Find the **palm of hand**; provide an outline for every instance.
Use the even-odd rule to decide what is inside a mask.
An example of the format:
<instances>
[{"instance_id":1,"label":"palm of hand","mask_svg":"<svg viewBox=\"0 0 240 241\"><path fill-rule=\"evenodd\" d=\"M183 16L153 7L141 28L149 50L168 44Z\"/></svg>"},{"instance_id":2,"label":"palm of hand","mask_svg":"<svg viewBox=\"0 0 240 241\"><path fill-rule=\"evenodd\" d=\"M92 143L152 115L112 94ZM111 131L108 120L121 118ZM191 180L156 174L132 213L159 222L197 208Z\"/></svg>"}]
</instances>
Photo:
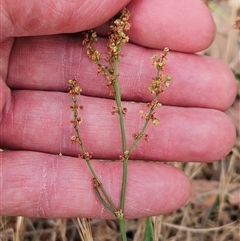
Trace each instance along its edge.
<instances>
[{"instance_id":1,"label":"palm of hand","mask_svg":"<svg viewBox=\"0 0 240 241\"><path fill-rule=\"evenodd\" d=\"M85 165L74 158L78 152L77 147L73 146L69 140L72 132L69 122L71 115L69 108L71 101L67 93L67 79L74 77L78 78L84 91L81 100L84 106L82 132L87 146L94 154L94 158L110 160L118 158L120 146L118 123L110 114L112 104L105 86L105 79L95 75L95 67L88 59L81 44L81 34L67 34L44 36L40 35L78 31L96 26L100 23L96 20L79 26L73 23L77 23L84 17L80 15L78 20L61 21L52 29L48 27L54 24L50 22L43 27L30 29L28 34L16 30L16 35L39 35L38 37L7 38L6 32L2 30L1 59L1 146L15 150L1 153L0 169L2 170L3 189L0 194L0 215L22 215L46 217L80 216L95 217L109 217L108 211L102 210L101 204L97 202L91 187L91 177ZM167 45L173 50L169 57L169 62L165 71L171 74L174 80L170 89L161 97L161 101L165 106L158 111L160 122L159 128L149 127L148 132L150 139L148 143L142 142L132 155L134 161L130 163L129 195L126 204L128 217L136 217L168 212L177 208L187 200L189 193L189 182L182 172L169 166L138 162L139 159L159 161L212 161L217 160L227 154L234 142L235 131L228 117L221 113L232 103L235 93L235 84L231 72L221 63L206 57L190 54L207 46L212 39L214 27L209 16L203 6L200 7L206 22L202 27L208 34L199 31L199 42L195 42L194 27L186 24L185 35L188 39L188 43L179 37L184 33L173 24L171 31L161 25L165 19L163 14L162 19L149 25L144 19L150 16L143 1L133 1L128 8L133 10L130 38L134 43L127 45L123 50L125 55L122 60L121 81L123 99L128 110L126 125L130 140L132 133L137 132L141 121L138 113L144 104L152 98L146 91L154 71L151 65L150 56L154 53L159 53L161 48ZM114 201L118 202L119 198L121 174L121 163L95 161L94 165L114 197ZM99 42L99 48L104 51L105 41L104 36ZM174 4L170 1L163 4L166 11ZM150 205L147 198L155 194L155 201ZM117 10L113 10L103 16L107 19ZM25 28L30 26L31 21L26 19ZM162 30L160 35L156 33L154 29ZM98 29L104 34L104 26ZM143 9L145 14L139 21ZM178 13L171 10L174 17ZM176 23L183 22L179 17ZM139 201L138 197L140 191L142 196ZM190 10L185 9L187 17ZM8 202L10 195L13 202ZM174 30L180 33L173 35ZM56 205L62 207L55 210ZM143 48L144 45L153 49ZM151 16L157 13L151 11ZM63 157L57 156L61 152ZM79 207L79 202L83 208Z\"/></svg>"}]
</instances>

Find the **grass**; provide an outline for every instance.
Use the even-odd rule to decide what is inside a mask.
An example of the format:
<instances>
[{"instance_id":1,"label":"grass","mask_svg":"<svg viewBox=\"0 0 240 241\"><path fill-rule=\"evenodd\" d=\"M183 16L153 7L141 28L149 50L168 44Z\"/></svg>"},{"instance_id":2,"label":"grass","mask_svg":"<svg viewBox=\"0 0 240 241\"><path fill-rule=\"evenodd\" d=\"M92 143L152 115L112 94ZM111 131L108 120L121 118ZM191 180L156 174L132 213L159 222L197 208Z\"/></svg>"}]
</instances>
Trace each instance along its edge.
<instances>
[{"instance_id":1,"label":"grass","mask_svg":"<svg viewBox=\"0 0 240 241\"><path fill-rule=\"evenodd\" d=\"M236 126L238 136L235 145L230 154L218 162L210 164L190 163L170 163L181 169L188 175L192 182L193 192L190 200L184 207L172 213L154 217L154 229L156 241L204 241L208 240L215 241L236 241L240 240L240 134L240 124L239 120L240 102L240 82L238 82L238 94L234 103L227 112L232 119ZM76 241L80 240L87 241L116 241L121 240L117 222L113 220L90 220L78 218L79 219L33 219L22 217L0 217L0 241L11 241L9 240L21 241L25 240ZM240 6L239 1L235 1L235 7L233 1L209 1L217 27L216 41L205 51L201 53L220 59L227 63L232 70L236 73L240 73L239 48L239 31L233 29L232 27L235 17L240 15ZM127 232L129 241L140 241L144 235L145 219L138 219L136 220L127 220ZM228 46L223 48L220 46Z\"/></svg>"}]
</instances>

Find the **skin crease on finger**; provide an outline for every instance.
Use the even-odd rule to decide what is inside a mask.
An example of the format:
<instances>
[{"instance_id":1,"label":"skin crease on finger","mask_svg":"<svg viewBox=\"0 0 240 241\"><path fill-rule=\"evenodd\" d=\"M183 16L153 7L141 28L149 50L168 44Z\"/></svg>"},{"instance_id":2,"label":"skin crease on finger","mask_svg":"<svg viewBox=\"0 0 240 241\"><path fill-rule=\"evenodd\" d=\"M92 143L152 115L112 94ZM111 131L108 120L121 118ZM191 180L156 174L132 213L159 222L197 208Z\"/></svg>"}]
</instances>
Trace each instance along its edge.
<instances>
[{"instance_id":1,"label":"skin crease on finger","mask_svg":"<svg viewBox=\"0 0 240 241\"><path fill-rule=\"evenodd\" d=\"M0 153L0 168L4 173L1 184L2 188L0 194L0 215L21 215L33 217L48 217L55 218L80 216L80 217L103 218L114 218L108 211L104 209L96 196L92 186L92 177L86 165L85 161L70 157L30 152L15 152L6 152ZM129 162L129 173L128 186L126 200L126 218L134 218L171 212L185 204L189 197L190 189L190 183L184 173L177 169L168 165L139 162ZM98 174L108 193L111 193L114 202L118 207L119 203L122 169L122 162L102 162L92 160L92 163Z\"/></svg>"}]
</instances>

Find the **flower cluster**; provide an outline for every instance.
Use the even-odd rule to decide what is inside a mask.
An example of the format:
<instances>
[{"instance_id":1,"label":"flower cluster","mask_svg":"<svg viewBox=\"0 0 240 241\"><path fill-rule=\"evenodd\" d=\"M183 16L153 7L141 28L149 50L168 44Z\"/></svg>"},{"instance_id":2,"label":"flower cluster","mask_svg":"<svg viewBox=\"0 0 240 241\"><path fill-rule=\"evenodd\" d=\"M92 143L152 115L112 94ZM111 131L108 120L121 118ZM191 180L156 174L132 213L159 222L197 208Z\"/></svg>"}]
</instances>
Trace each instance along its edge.
<instances>
[{"instance_id":1,"label":"flower cluster","mask_svg":"<svg viewBox=\"0 0 240 241\"><path fill-rule=\"evenodd\" d=\"M119 209L119 210L115 212L115 216L119 219L123 219L124 215L123 211L121 210L123 209Z\"/></svg>"},{"instance_id":2,"label":"flower cluster","mask_svg":"<svg viewBox=\"0 0 240 241\"><path fill-rule=\"evenodd\" d=\"M149 140L149 135L147 134L141 134L137 132L135 133L133 133L132 136L134 139L135 140L141 140L139 139L144 138L144 140L148 142Z\"/></svg>"},{"instance_id":3,"label":"flower cluster","mask_svg":"<svg viewBox=\"0 0 240 241\"><path fill-rule=\"evenodd\" d=\"M152 112L152 111L148 114L146 113L142 110L140 110L140 112L142 119L144 119L148 121L150 120L152 123L152 124L157 125L159 124L159 121L157 117L156 116L156 112Z\"/></svg>"},{"instance_id":4,"label":"flower cluster","mask_svg":"<svg viewBox=\"0 0 240 241\"><path fill-rule=\"evenodd\" d=\"M163 52L160 58L157 58L157 55L153 54L151 58L153 59L153 65L158 69L156 70L161 70L161 72L166 64L165 61L167 60L167 56L169 53L169 48L167 47L166 46L163 50Z\"/></svg>"},{"instance_id":5,"label":"flower cluster","mask_svg":"<svg viewBox=\"0 0 240 241\"><path fill-rule=\"evenodd\" d=\"M72 143L77 143L81 145L82 143L80 140L80 138L74 135L70 137L72 138L70 139Z\"/></svg>"},{"instance_id":6,"label":"flower cluster","mask_svg":"<svg viewBox=\"0 0 240 241\"><path fill-rule=\"evenodd\" d=\"M127 150L123 153L124 154L119 156L120 161L123 161L129 158L130 154L128 150Z\"/></svg>"},{"instance_id":7,"label":"flower cluster","mask_svg":"<svg viewBox=\"0 0 240 241\"><path fill-rule=\"evenodd\" d=\"M82 91L82 90L78 84L77 85L77 80L75 79L70 79L68 82L70 86L69 94L72 95L80 95Z\"/></svg>"},{"instance_id":8,"label":"flower cluster","mask_svg":"<svg viewBox=\"0 0 240 241\"><path fill-rule=\"evenodd\" d=\"M162 54L160 58L158 58L156 54L151 57L153 60L153 66L155 66L157 70L157 72L156 76L152 78L152 82L148 88L148 89L150 93L155 95L155 97L151 102L147 103L147 107L150 108L148 115L147 113L146 113L142 110L140 111L141 117L147 121L151 120L151 121L154 125L158 125L159 124L159 120L157 119L155 109L162 106L162 104L158 101L159 95L165 91L166 87L168 87L171 80L171 77L162 73L161 73L164 68L166 64L167 57L169 53L169 48L165 47ZM137 137L134 138L138 138L138 135Z\"/></svg>"},{"instance_id":9,"label":"flower cluster","mask_svg":"<svg viewBox=\"0 0 240 241\"><path fill-rule=\"evenodd\" d=\"M86 152L82 153L84 154L80 154L77 156L81 159L90 160L92 157L92 153Z\"/></svg>"},{"instance_id":10,"label":"flower cluster","mask_svg":"<svg viewBox=\"0 0 240 241\"><path fill-rule=\"evenodd\" d=\"M95 50L95 45L94 43L98 40L97 37L97 33L95 31L91 30L90 30L85 33L85 38L82 43L83 45L87 45L87 54L88 56L93 62L98 63L98 62L100 59L100 57L101 53L99 51Z\"/></svg>"},{"instance_id":11,"label":"flower cluster","mask_svg":"<svg viewBox=\"0 0 240 241\"><path fill-rule=\"evenodd\" d=\"M73 103L74 104L70 106L70 108L73 112L74 114L74 118L70 121L73 125L75 129L78 129L78 126L82 121L81 117L78 116L78 108L81 109L83 109L83 106L77 104L77 100L76 96L81 94L82 90L78 84L76 79L70 79L68 82L70 87L69 88L69 93L72 98ZM72 144L74 142L76 142L81 143L81 142L78 137L74 138L75 137L71 137Z\"/></svg>"},{"instance_id":12,"label":"flower cluster","mask_svg":"<svg viewBox=\"0 0 240 241\"><path fill-rule=\"evenodd\" d=\"M153 110L158 107L161 107L162 105L159 101L154 99L155 100L150 101L152 102L147 103L147 107L153 109Z\"/></svg>"},{"instance_id":13,"label":"flower cluster","mask_svg":"<svg viewBox=\"0 0 240 241\"><path fill-rule=\"evenodd\" d=\"M118 59L120 48L120 46L122 46L126 44L129 40L129 38L126 34L125 31L128 31L130 28L130 23L128 22L130 15L129 11L125 8L119 13L119 16L116 16L116 18L112 23L110 26L109 41L107 45L109 51L108 56L109 54L109 59L108 57L109 62L113 62L116 59Z\"/></svg>"},{"instance_id":14,"label":"flower cluster","mask_svg":"<svg viewBox=\"0 0 240 241\"><path fill-rule=\"evenodd\" d=\"M151 94L156 94L158 95L164 92L166 87L168 87L170 82L171 78L170 76L167 76L163 74L160 74L160 75L153 78L152 77L152 82L148 89Z\"/></svg>"},{"instance_id":15,"label":"flower cluster","mask_svg":"<svg viewBox=\"0 0 240 241\"><path fill-rule=\"evenodd\" d=\"M167 57L169 53L169 48L165 47L163 50L162 56L159 59L156 54L152 56L153 61L153 65L156 67L157 71L157 76L153 78L152 77L152 82L148 89L151 94L154 94L158 96L159 94L163 93L166 87L168 87L171 80L171 76L165 75L159 72L163 70L166 64Z\"/></svg>"},{"instance_id":16,"label":"flower cluster","mask_svg":"<svg viewBox=\"0 0 240 241\"><path fill-rule=\"evenodd\" d=\"M114 68L112 64L116 61L119 62L119 56L123 54L120 51L120 47L124 45L129 41L129 37L124 32L130 29L130 23L128 22L130 15L129 11L125 7L113 20L110 26L110 31L109 33L107 46L108 52L108 57L105 59L109 62L109 66L105 66L101 61L101 53L95 49L95 43L97 40L97 36L96 31L90 30L85 33L85 37L82 43L87 46L87 54L90 59L97 64L97 73L105 75L107 79L107 87L113 86L118 78L119 75ZM109 95L115 97L115 91L111 89Z\"/></svg>"},{"instance_id":17,"label":"flower cluster","mask_svg":"<svg viewBox=\"0 0 240 241\"><path fill-rule=\"evenodd\" d=\"M84 159L88 161L92 158L92 153L86 152L83 146L79 131L79 125L82 121L82 119L79 115L78 113L78 109L82 110L84 108L83 105L78 105L77 102L77 95L80 95L82 91L82 90L78 84L77 80L75 79L70 79L68 82L70 86L69 89L69 93L72 98L73 103L74 104L70 106L70 108L73 112L73 119L70 120L70 123L72 123L76 133L76 135L71 136L71 142L79 144L82 150L83 154L79 154L78 157L82 159Z\"/></svg>"},{"instance_id":18,"label":"flower cluster","mask_svg":"<svg viewBox=\"0 0 240 241\"><path fill-rule=\"evenodd\" d=\"M114 106L112 106L111 109L111 113L112 115L116 114L120 114L121 111L124 117L125 115L126 117L127 110L127 109L128 108L124 107L120 109Z\"/></svg>"},{"instance_id":19,"label":"flower cluster","mask_svg":"<svg viewBox=\"0 0 240 241\"><path fill-rule=\"evenodd\" d=\"M95 178L91 179L93 180L93 187L96 188L100 187L101 183L99 182L100 181Z\"/></svg>"}]
</instances>

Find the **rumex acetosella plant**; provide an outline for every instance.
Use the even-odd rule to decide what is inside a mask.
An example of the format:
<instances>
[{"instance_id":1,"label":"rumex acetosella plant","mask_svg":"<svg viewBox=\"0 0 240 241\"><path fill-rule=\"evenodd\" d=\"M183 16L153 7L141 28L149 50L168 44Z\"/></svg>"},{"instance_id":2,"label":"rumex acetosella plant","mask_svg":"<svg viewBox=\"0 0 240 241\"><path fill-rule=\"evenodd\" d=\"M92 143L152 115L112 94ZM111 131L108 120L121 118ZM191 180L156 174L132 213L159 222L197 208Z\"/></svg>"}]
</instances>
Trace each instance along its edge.
<instances>
[{"instance_id":1,"label":"rumex acetosella plant","mask_svg":"<svg viewBox=\"0 0 240 241\"><path fill-rule=\"evenodd\" d=\"M79 145L81 152L78 157L85 160L93 177L92 178L93 187L97 196L106 209L118 220L123 241L127 240L125 228L125 201L127 189L128 163L132 152L140 140L148 141L149 136L146 132L147 127L150 122L155 125L159 125L159 121L156 116L156 109L162 106L158 100L160 95L167 88L172 77L162 74L162 71L166 63L169 52L169 48L164 48L161 56L159 59L156 55L152 55L153 65L156 69L156 76L152 78L152 81L149 86L148 91L154 96L151 102L147 103L148 111L146 114L143 110L139 110L140 116L143 120L143 124L141 129L135 133L131 134L133 138L131 146L127 146L127 143L124 122L124 118L127 113L127 108L122 105L119 77L120 75L119 70L120 58L124 56L120 49L129 41L129 37L125 34L131 27L130 23L128 22L130 15L129 11L125 8L115 16L111 22L107 45L108 57L102 60L101 53L95 48L95 44L98 40L96 31L90 30L85 33L85 38L83 43L86 47L88 57L97 65L97 74L101 74L105 76L107 80L106 86L110 89L110 95L114 98L115 103L109 113L111 115L118 115L119 117L120 128L122 144L122 150L119 150L119 161L121 161L123 165L122 187L121 188L120 207L116 206L113 202L110 195L106 191L104 187L91 164L91 159L94 154L85 149L84 142L81 137L81 133L79 124L83 121L78 113L84 108L80 103L79 105L77 96L81 94L82 90L76 79L69 79L70 90L69 93L72 99L73 104L70 107L73 112L73 118L71 122L75 130L75 135L71 137L71 141ZM153 236L153 232L151 219L148 219L145 234L144 240L154 240Z\"/></svg>"}]
</instances>

